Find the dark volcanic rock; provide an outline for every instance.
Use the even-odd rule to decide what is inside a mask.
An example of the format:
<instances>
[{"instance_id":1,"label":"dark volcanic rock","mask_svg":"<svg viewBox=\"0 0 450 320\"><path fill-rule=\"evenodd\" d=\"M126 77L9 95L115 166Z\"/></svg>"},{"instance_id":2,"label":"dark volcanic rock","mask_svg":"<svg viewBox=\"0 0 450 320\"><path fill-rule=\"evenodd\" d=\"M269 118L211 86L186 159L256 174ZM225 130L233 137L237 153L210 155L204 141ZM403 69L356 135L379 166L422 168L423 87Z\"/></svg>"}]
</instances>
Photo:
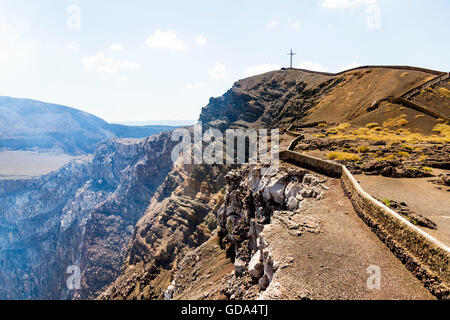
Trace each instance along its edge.
<instances>
[{"instance_id":1,"label":"dark volcanic rock","mask_svg":"<svg viewBox=\"0 0 450 320\"><path fill-rule=\"evenodd\" d=\"M168 132L147 139L137 140L111 140L99 145L94 155L83 160L72 162L57 171L35 179L15 180L0 180L0 299L33 299L94 298L97 292L116 278L120 269L125 253L126 246L133 233L134 226L143 213L151 197L172 167L170 155L172 143ZM66 287L67 268L72 265L77 265L81 270L81 290L69 292Z\"/></svg>"}]
</instances>

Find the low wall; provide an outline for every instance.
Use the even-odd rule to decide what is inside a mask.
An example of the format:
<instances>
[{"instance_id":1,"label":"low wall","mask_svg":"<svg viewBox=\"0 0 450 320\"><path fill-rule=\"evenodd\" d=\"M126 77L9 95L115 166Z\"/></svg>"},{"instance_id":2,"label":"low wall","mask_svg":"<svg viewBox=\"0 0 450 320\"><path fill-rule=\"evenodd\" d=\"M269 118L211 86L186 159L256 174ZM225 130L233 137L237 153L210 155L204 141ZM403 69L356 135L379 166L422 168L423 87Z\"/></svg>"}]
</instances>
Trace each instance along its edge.
<instances>
[{"instance_id":1,"label":"low wall","mask_svg":"<svg viewBox=\"0 0 450 320\"><path fill-rule=\"evenodd\" d=\"M288 150L280 152L280 159L287 162L300 166L306 169L308 169L330 176L340 178L342 174L342 166L333 162L324 160Z\"/></svg>"},{"instance_id":2,"label":"low wall","mask_svg":"<svg viewBox=\"0 0 450 320\"><path fill-rule=\"evenodd\" d=\"M358 214L372 229L377 235L405 265L412 273L416 275L431 292L439 298L445 298L450 296L450 272L449 268L450 256L450 250L447 246L417 227L400 215L372 197L371 195L365 192L347 168L343 167L341 182L344 189L351 202Z\"/></svg>"},{"instance_id":3,"label":"low wall","mask_svg":"<svg viewBox=\"0 0 450 320\"><path fill-rule=\"evenodd\" d=\"M432 87L440 82L445 80L449 78L450 74L448 73L443 73L438 76L422 84L411 89L400 95L400 97L402 97L408 100L412 98L414 95L418 94L422 90L428 87Z\"/></svg>"},{"instance_id":4,"label":"low wall","mask_svg":"<svg viewBox=\"0 0 450 320\"><path fill-rule=\"evenodd\" d=\"M290 151L294 151L295 147L304 139L304 136L302 135L298 135L297 133L296 137L297 136L290 144L287 150Z\"/></svg>"},{"instance_id":5,"label":"low wall","mask_svg":"<svg viewBox=\"0 0 450 320\"><path fill-rule=\"evenodd\" d=\"M345 166L288 150L280 152L280 159L287 162L330 176L341 178L342 186L346 194L359 216L371 227L373 231L403 263L437 298L444 299L450 297L450 272L449 268L450 258L450 248L411 223L403 217L372 197L371 195L364 191L357 181Z\"/></svg>"},{"instance_id":6,"label":"low wall","mask_svg":"<svg viewBox=\"0 0 450 320\"><path fill-rule=\"evenodd\" d=\"M400 98L395 98L390 100L394 103L403 105L415 110L426 114L438 119L440 118L450 122L450 118L446 115L440 112L428 107L423 106L419 104L403 98L399 97Z\"/></svg>"}]
</instances>

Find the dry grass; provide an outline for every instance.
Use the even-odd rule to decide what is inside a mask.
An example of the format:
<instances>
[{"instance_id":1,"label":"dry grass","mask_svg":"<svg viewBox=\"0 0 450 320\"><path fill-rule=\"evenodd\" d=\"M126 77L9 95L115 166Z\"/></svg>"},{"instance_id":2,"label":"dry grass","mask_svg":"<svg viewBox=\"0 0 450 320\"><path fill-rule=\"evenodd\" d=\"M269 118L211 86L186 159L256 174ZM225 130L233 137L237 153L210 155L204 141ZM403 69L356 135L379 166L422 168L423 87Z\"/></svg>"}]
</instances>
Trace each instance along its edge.
<instances>
[{"instance_id":1,"label":"dry grass","mask_svg":"<svg viewBox=\"0 0 450 320\"><path fill-rule=\"evenodd\" d=\"M327 130L328 133L331 134L337 134L346 130L352 126L348 123L342 123L335 127Z\"/></svg>"},{"instance_id":2,"label":"dry grass","mask_svg":"<svg viewBox=\"0 0 450 320\"><path fill-rule=\"evenodd\" d=\"M435 132L439 133L444 136L450 137L450 126L446 124L438 124L433 128L433 132Z\"/></svg>"},{"instance_id":3,"label":"dry grass","mask_svg":"<svg viewBox=\"0 0 450 320\"><path fill-rule=\"evenodd\" d=\"M368 153L370 152L370 148L366 146L359 146L361 147L357 147L359 148L357 149L359 153Z\"/></svg>"},{"instance_id":4,"label":"dry grass","mask_svg":"<svg viewBox=\"0 0 450 320\"><path fill-rule=\"evenodd\" d=\"M388 128L397 127L401 127L406 125L409 123L407 119L406 120L407 116L406 114L403 114L398 117L389 119L389 120L383 122L383 127L390 127Z\"/></svg>"},{"instance_id":5,"label":"dry grass","mask_svg":"<svg viewBox=\"0 0 450 320\"><path fill-rule=\"evenodd\" d=\"M385 157L376 158L376 161L384 161L393 160L397 160L397 157L395 155L391 154L389 155L388 155Z\"/></svg>"},{"instance_id":6,"label":"dry grass","mask_svg":"<svg viewBox=\"0 0 450 320\"><path fill-rule=\"evenodd\" d=\"M402 151L398 151L397 154L402 157L405 158L409 158L410 156L411 155L407 152Z\"/></svg>"},{"instance_id":7,"label":"dry grass","mask_svg":"<svg viewBox=\"0 0 450 320\"><path fill-rule=\"evenodd\" d=\"M355 141L363 140L375 142L380 141L384 141L388 143L407 143L411 145L417 144L421 142L444 143L450 143L450 126L446 124L439 124L435 126L433 131L437 134L429 135L425 135L416 132L414 133L406 129L391 130L387 128L382 128L376 127L371 129L363 127L350 130L348 130L349 126L343 126L342 123L339 127L332 128L327 131L328 138L333 139ZM347 127L347 129L342 129L343 127Z\"/></svg>"},{"instance_id":8,"label":"dry grass","mask_svg":"<svg viewBox=\"0 0 450 320\"><path fill-rule=\"evenodd\" d=\"M370 123L366 125L366 128L371 129L376 128L374 127L379 127L379 124L377 123Z\"/></svg>"},{"instance_id":9,"label":"dry grass","mask_svg":"<svg viewBox=\"0 0 450 320\"><path fill-rule=\"evenodd\" d=\"M341 152L333 151L335 152L330 152L327 156L328 159L333 160L352 161L357 161L362 159L357 154L345 152Z\"/></svg>"},{"instance_id":10,"label":"dry grass","mask_svg":"<svg viewBox=\"0 0 450 320\"><path fill-rule=\"evenodd\" d=\"M439 93L443 96L447 98L450 98L450 90L449 90L446 88L442 87L438 89Z\"/></svg>"}]
</instances>

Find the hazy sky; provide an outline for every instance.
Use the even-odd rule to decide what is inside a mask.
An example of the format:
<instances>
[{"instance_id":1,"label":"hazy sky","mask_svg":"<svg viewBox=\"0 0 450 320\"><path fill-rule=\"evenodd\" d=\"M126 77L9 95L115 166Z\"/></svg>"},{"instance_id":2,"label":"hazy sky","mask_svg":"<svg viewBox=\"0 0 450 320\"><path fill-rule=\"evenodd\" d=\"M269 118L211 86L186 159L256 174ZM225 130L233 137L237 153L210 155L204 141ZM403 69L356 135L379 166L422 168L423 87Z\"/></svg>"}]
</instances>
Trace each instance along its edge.
<instances>
[{"instance_id":1,"label":"hazy sky","mask_svg":"<svg viewBox=\"0 0 450 320\"><path fill-rule=\"evenodd\" d=\"M450 61L449 23L450 0L293 0L289 1L241 0L237 1L199 0L181 1L123 0L0 0L0 95L29 98L71 106L94 114L112 122L158 120L196 119L211 96L220 96L230 88L233 82L244 77L289 65L289 58L286 54L291 47L298 53L293 63L298 67L332 72L358 65L374 64L411 65L449 71Z\"/></svg>"}]
</instances>

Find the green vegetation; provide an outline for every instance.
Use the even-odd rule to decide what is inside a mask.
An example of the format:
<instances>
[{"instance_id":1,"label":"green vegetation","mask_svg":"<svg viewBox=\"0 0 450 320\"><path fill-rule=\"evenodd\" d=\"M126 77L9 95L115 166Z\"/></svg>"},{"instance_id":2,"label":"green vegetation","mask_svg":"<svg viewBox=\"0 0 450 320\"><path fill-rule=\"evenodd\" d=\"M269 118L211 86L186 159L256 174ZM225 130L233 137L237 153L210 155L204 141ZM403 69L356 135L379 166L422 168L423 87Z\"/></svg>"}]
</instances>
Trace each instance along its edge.
<instances>
[{"instance_id":1,"label":"green vegetation","mask_svg":"<svg viewBox=\"0 0 450 320\"><path fill-rule=\"evenodd\" d=\"M387 199L383 199L383 201L382 201L384 205L385 205L390 208L391 204L391 200Z\"/></svg>"}]
</instances>

